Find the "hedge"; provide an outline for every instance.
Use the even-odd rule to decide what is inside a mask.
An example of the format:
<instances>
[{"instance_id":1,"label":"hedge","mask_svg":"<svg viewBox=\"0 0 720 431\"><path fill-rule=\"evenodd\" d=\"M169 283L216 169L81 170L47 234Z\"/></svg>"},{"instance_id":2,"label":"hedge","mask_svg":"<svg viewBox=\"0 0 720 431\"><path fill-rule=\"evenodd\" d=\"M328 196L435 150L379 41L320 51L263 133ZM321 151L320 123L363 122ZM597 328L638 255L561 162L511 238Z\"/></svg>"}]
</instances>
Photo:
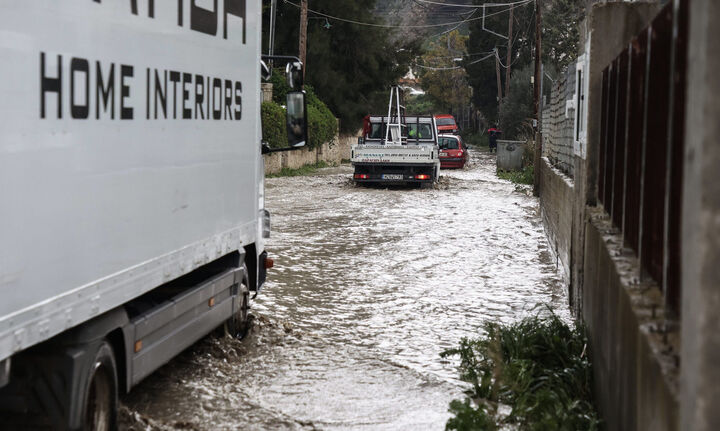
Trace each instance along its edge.
<instances>
[{"instance_id":1,"label":"hedge","mask_svg":"<svg viewBox=\"0 0 720 431\"><path fill-rule=\"evenodd\" d=\"M273 85L273 102L266 102L262 103L263 138L272 148L287 147L287 133L285 121L285 111L281 104L285 105L285 99L289 88L283 78L277 73L273 73L272 81ZM336 118L326 105L320 100L310 86L305 86L308 114L308 141L305 148L311 149L334 140L338 130L338 126Z\"/></svg>"},{"instance_id":2,"label":"hedge","mask_svg":"<svg viewBox=\"0 0 720 431\"><path fill-rule=\"evenodd\" d=\"M268 143L271 148L279 148L286 147L288 142L286 122L286 116L285 109L281 106L273 102L263 102L261 107L263 140Z\"/></svg>"}]
</instances>

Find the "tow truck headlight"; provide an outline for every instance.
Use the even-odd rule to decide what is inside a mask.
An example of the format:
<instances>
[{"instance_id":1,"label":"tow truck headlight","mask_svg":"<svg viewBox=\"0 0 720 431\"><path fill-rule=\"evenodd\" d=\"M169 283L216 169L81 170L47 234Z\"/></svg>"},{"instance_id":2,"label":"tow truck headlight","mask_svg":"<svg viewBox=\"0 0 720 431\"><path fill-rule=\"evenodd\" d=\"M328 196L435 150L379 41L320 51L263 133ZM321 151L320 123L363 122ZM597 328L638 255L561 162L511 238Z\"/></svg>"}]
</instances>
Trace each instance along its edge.
<instances>
[{"instance_id":1,"label":"tow truck headlight","mask_svg":"<svg viewBox=\"0 0 720 431\"><path fill-rule=\"evenodd\" d=\"M270 212L266 209L263 210L262 225L262 234L263 238L270 238L271 227L270 218Z\"/></svg>"}]
</instances>

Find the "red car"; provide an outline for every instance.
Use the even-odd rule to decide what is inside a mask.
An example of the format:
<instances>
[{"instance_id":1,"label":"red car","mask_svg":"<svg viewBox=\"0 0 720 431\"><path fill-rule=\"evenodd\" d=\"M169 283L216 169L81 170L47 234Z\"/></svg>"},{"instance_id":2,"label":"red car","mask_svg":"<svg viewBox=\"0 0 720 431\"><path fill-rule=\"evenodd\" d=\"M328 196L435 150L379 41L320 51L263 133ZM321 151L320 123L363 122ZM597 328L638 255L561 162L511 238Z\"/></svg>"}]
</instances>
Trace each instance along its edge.
<instances>
[{"instance_id":1,"label":"red car","mask_svg":"<svg viewBox=\"0 0 720 431\"><path fill-rule=\"evenodd\" d=\"M440 135L438 138L439 156L441 168L463 168L468 160L469 156L466 145L462 141L461 137L456 135Z\"/></svg>"},{"instance_id":2,"label":"red car","mask_svg":"<svg viewBox=\"0 0 720 431\"><path fill-rule=\"evenodd\" d=\"M435 115L435 119L438 132L438 134L449 133L458 133L459 129L453 116L451 115Z\"/></svg>"}]
</instances>

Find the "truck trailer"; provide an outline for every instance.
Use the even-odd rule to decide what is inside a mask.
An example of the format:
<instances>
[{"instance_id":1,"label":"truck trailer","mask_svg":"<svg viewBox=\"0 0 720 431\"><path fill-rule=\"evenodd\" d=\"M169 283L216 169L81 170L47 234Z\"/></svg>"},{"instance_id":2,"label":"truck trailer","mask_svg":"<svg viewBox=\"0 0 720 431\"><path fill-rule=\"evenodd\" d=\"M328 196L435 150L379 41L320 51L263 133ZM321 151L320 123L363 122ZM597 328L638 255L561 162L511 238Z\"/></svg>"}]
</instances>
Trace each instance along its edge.
<instances>
[{"instance_id":1,"label":"truck trailer","mask_svg":"<svg viewBox=\"0 0 720 431\"><path fill-rule=\"evenodd\" d=\"M114 429L117 417L118 393L127 392L164 363L213 330L224 325L232 336L244 331L251 299L263 286L270 263L264 243L270 232L270 216L264 205L264 171L262 153L271 150L261 144L261 2L229 0L202 3L193 1L0 0L0 231L0 423L9 428ZM303 146L307 138L304 92L290 92L287 105L289 145L285 150ZM277 57L276 64L287 59L291 84L298 84L302 65L295 59Z\"/></svg>"}]
</instances>

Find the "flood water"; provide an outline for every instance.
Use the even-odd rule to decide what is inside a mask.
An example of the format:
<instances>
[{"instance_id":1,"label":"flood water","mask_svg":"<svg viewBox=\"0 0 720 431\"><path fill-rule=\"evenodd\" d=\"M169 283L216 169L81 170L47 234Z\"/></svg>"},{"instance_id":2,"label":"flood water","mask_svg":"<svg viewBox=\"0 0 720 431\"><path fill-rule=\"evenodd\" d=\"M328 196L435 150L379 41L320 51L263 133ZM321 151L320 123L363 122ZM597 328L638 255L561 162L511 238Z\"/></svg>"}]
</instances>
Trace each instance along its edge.
<instances>
[{"instance_id":1,"label":"flood water","mask_svg":"<svg viewBox=\"0 0 720 431\"><path fill-rule=\"evenodd\" d=\"M456 346L461 338L478 336L484 322L511 322L537 312L538 304L549 304L561 314L568 314L559 270L547 244L538 213L538 203L527 190L495 177L494 156L473 152L471 164L462 171L441 171L442 179L434 189L389 189L355 187L350 180L351 167L328 168L312 176L267 179L266 206L271 212L273 233L267 249L276 262L263 291L254 302L255 327L242 342L218 335L207 337L150 377L123 399L123 425L137 429L200 429L442 430L448 418L448 403L462 396L464 384L457 379L457 360L440 358L441 351Z\"/></svg>"}]
</instances>

